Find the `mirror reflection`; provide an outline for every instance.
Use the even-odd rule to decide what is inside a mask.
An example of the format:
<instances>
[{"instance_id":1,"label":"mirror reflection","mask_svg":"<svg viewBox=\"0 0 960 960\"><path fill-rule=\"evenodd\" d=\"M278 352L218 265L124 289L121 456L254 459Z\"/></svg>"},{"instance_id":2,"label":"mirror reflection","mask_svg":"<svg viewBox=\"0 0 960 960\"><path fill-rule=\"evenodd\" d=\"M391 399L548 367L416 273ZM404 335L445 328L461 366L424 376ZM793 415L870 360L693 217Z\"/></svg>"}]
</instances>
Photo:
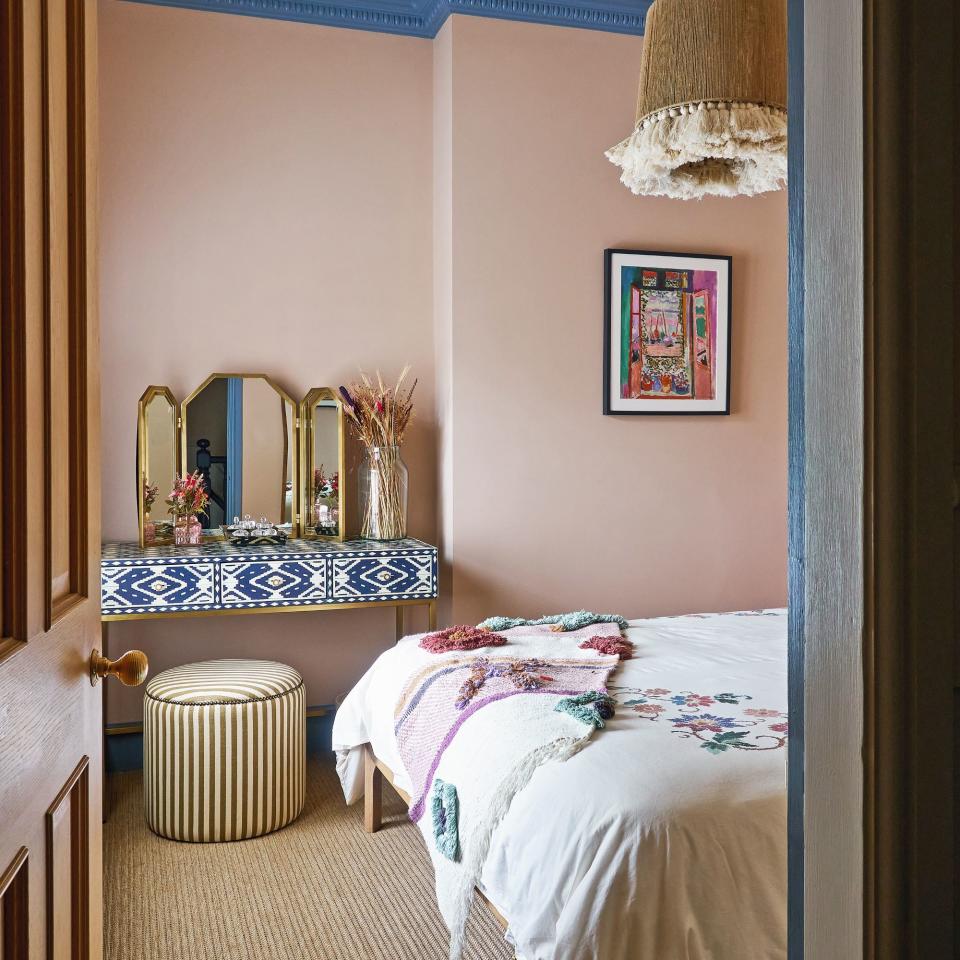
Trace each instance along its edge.
<instances>
[{"instance_id":1,"label":"mirror reflection","mask_svg":"<svg viewBox=\"0 0 960 960\"><path fill-rule=\"evenodd\" d=\"M139 459L138 482L140 486L138 500L140 520L141 545L168 541L172 536L172 525L166 511L165 500L172 488L177 474L177 404L168 388L150 386L140 399L138 426L138 455Z\"/></svg>"},{"instance_id":2,"label":"mirror reflection","mask_svg":"<svg viewBox=\"0 0 960 960\"><path fill-rule=\"evenodd\" d=\"M198 469L204 480L210 497L207 512L199 517L203 529L213 531L247 515L255 519L265 518L270 523L292 528L295 511L295 413L293 401L264 375L215 375L210 377L183 405L183 469L186 474Z\"/></svg>"},{"instance_id":3,"label":"mirror reflection","mask_svg":"<svg viewBox=\"0 0 960 960\"><path fill-rule=\"evenodd\" d=\"M341 478L343 467L343 430L342 407L331 388L315 388L307 394L301 409L306 422L305 467L308 472L305 481L304 511L308 535L343 540L343 492Z\"/></svg>"}]
</instances>

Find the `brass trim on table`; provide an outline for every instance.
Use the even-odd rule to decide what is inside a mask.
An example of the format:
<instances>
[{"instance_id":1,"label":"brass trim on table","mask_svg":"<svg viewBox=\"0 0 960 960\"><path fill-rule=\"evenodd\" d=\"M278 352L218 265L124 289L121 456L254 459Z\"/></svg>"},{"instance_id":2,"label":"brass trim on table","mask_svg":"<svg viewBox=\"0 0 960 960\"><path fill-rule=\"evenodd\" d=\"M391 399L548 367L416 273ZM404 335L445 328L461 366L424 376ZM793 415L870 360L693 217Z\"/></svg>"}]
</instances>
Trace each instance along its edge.
<instances>
[{"instance_id":1,"label":"brass trim on table","mask_svg":"<svg viewBox=\"0 0 960 960\"><path fill-rule=\"evenodd\" d=\"M430 597L400 600L331 602L321 604L269 607L250 607L204 610L162 611L143 613L101 613L101 622L114 622L137 620L197 617L229 615L274 614L278 613L313 612L371 608L418 606L428 606L430 629L434 629L436 625L436 597Z\"/></svg>"}]
</instances>

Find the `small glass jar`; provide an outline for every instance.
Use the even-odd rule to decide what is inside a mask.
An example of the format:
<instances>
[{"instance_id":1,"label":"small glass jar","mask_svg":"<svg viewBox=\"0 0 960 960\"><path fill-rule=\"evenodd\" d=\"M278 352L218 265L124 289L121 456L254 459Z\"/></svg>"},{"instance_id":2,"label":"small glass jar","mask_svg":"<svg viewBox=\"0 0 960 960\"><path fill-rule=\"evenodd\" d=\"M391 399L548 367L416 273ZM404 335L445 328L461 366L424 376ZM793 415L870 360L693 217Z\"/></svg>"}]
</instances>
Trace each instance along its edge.
<instances>
[{"instance_id":1,"label":"small glass jar","mask_svg":"<svg viewBox=\"0 0 960 960\"><path fill-rule=\"evenodd\" d=\"M326 526L329 521L329 508L326 502L323 498L319 497L315 499L314 508L314 525L318 527Z\"/></svg>"},{"instance_id":2,"label":"small glass jar","mask_svg":"<svg viewBox=\"0 0 960 960\"><path fill-rule=\"evenodd\" d=\"M368 448L364 460L359 469L359 507L361 518L361 538L375 540L396 540L406 537L408 488L408 470L400 454L398 446Z\"/></svg>"},{"instance_id":3,"label":"small glass jar","mask_svg":"<svg viewBox=\"0 0 960 960\"><path fill-rule=\"evenodd\" d=\"M150 510L145 512L143 527L143 540L145 545L155 543L156 539L156 524L151 520Z\"/></svg>"},{"instance_id":4,"label":"small glass jar","mask_svg":"<svg viewBox=\"0 0 960 960\"><path fill-rule=\"evenodd\" d=\"M202 527L195 514L176 516L174 528L174 544L180 546L186 546L199 545L202 541Z\"/></svg>"}]
</instances>

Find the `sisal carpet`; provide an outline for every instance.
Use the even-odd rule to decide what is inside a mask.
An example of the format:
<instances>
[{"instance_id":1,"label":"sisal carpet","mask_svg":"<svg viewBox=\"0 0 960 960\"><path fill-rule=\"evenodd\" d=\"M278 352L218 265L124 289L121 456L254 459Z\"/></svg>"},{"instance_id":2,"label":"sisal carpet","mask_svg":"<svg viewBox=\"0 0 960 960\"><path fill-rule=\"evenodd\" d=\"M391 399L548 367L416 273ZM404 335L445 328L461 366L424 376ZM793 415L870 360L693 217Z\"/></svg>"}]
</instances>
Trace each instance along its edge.
<instances>
[{"instance_id":1,"label":"sisal carpet","mask_svg":"<svg viewBox=\"0 0 960 960\"><path fill-rule=\"evenodd\" d=\"M109 778L112 808L104 830L105 959L115 960L443 960L447 955L447 933L435 905L433 873L418 829L406 819L406 807L385 783L384 790L384 828L370 836L362 828L362 803L346 808L332 762L310 759L305 810L289 827L264 837L233 843L191 844L160 839L148 830L142 814L142 782L140 773L113 774ZM513 955L496 922L479 900L472 911L464 960L507 960Z\"/></svg>"}]
</instances>

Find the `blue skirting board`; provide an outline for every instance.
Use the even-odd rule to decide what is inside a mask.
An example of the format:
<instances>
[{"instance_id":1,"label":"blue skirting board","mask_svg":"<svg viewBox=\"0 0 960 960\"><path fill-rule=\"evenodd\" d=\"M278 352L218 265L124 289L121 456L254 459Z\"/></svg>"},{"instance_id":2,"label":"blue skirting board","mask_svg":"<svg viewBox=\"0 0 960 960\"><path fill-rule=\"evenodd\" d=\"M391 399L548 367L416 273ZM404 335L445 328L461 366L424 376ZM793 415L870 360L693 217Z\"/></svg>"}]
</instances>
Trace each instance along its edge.
<instances>
[{"instance_id":1,"label":"blue skirting board","mask_svg":"<svg viewBox=\"0 0 960 960\"><path fill-rule=\"evenodd\" d=\"M142 732L123 732L111 733L111 728L130 728L130 723L108 725L105 747L106 753L106 769L107 773L142 770L143 760L143 743ZM332 726L336 708L332 705L309 707L308 712L324 710L324 715L306 717L306 742L308 755L328 755L332 750Z\"/></svg>"}]
</instances>

